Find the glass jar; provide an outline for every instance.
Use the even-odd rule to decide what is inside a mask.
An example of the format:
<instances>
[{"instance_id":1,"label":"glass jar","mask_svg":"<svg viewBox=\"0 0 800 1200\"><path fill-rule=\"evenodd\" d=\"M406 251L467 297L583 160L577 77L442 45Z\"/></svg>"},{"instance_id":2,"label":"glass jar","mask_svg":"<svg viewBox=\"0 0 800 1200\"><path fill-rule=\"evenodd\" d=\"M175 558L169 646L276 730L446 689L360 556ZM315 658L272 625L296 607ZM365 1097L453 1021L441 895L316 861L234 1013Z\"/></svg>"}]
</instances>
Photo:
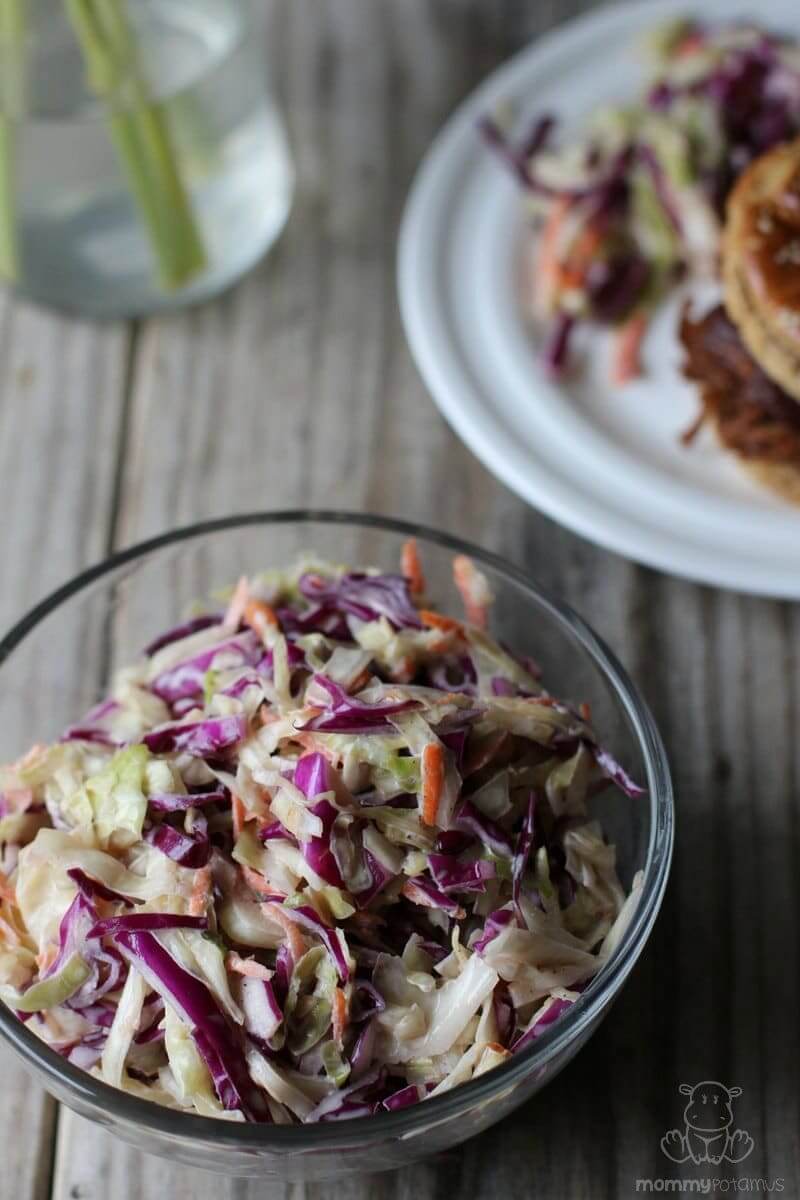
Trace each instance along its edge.
<instances>
[{"instance_id":1,"label":"glass jar","mask_svg":"<svg viewBox=\"0 0 800 1200\"><path fill-rule=\"evenodd\" d=\"M172 308L216 294L252 266L274 242L288 217L294 176L283 125L268 86L263 23L254 0L0 0L0 273L23 293L42 302L93 316L125 317Z\"/></svg>"}]
</instances>

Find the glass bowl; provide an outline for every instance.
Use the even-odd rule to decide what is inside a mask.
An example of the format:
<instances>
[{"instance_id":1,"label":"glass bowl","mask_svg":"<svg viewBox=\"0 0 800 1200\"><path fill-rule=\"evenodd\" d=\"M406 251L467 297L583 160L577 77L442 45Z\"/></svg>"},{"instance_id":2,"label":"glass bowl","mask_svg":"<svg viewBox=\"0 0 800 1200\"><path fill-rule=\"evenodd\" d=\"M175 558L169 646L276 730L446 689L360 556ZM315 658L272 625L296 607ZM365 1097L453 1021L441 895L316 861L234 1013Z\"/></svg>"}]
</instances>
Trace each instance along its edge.
<instances>
[{"instance_id":1,"label":"glass bowl","mask_svg":"<svg viewBox=\"0 0 800 1200\"><path fill-rule=\"evenodd\" d=\"M192 603L248 571L288 564L304 551L314 551L332 561L397 569L403 540L416 535L431 595L445 612L461 609L450 575L453 553L469 553L488 577L495 596L491 628L503 641L540 662L547 687L561 698L589 702L598 734L633 776L647 784L647 797L636 802L610 790L592 803L617 850L621 880L627 888L636 869L645 872L639 905L617 951L568 1012L523 1053L474 1081L404 1111L305 1127L242 1125L172 1111L116 1090L65 1062L0 1003L0 1032L46 1088L62 1102L143 1150L231 1175L306 1181L401 1166L462 1141L502 1118L547 1084L584 1044L604 1016L642 950L654 922L667 882L673 842L673 797L666 753L650 712L609 650L573 611L542 594L520 570L493 555L443 534L383 518L332 512L299 511L253 514L220 519L181 529L119 553L70 582L34 608L0 643L0 761L11 761L37 740L53 739L103 694L110 672L136 657L148 640L183 617Z\"/></svg>"}]
</instances>

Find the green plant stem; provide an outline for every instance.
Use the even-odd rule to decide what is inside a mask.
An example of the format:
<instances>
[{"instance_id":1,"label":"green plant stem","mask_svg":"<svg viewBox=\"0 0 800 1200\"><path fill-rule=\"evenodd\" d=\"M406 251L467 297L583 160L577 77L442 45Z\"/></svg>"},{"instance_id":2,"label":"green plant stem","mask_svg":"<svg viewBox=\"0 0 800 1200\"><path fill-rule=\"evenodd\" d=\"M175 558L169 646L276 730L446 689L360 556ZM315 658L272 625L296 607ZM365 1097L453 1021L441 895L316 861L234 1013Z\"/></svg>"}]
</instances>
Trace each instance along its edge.
<instances>
[{"instance_id":1,"label":"green plant stem","mask_svg":"<svg viewBox=\"0 0 800 1200\"><path fill-rule=\"evenodd\" d=\"M181 287L206 266L206 254L174 148L164 105L154 100L139 61L138 50L124 10L124 0L67 0L67 10L83 51L90 85L107 103L110 133L131 191L152 246L163 285L171 289Z\"/></svg>"},{"instance_id":2,"label":"green plant stem","mask_svg":"<svg viewBox=\"0 0 800 1200\"><path fill-rule=\"evenodd\" d=\"M17 279L19 267L17 226L16 181L15 163L16 153L16 126L21 117L25 27L24 0L0 0L0 79L3 83L0 98L0 275L10 281Z\"/></svg>"}]
</instances>

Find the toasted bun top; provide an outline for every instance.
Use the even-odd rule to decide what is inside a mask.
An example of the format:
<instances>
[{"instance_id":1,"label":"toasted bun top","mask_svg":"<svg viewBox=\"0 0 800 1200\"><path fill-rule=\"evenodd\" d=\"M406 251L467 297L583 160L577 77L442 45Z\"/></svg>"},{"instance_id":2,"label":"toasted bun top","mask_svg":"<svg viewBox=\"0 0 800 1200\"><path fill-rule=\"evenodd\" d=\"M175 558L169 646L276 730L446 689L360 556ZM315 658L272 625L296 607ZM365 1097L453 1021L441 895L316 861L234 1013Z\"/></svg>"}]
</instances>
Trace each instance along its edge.
<instances>
[{"instance_id":1,"label":"toasted bun top","mask_svg":"<svg viewBox=\"0 0 800 1200\"><path fill-rule=\"evenodd\" d=\"M800 139L779 145L757 159L743 172L730 194L722 243L722 273L725 305L750 353L763 370L791 396L800 402Z\"/></svg>"}]
</instances>

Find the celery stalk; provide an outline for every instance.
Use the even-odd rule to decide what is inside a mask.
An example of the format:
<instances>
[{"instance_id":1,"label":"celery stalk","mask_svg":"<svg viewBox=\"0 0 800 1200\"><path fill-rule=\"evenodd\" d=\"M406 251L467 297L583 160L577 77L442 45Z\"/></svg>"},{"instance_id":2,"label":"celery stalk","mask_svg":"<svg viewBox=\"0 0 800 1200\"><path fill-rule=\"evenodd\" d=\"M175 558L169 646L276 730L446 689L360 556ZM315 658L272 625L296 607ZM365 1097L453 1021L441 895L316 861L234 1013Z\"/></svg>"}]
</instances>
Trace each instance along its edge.
<instances>
[{"instance_id":1,"label":"celery stalk","mask_svg":"<svg viewBox=\"0 0 800 1200\"><path fill-rule=\"evenodd\" d=\"M0 0L0 79L2 86L0 93L0 276L12 281L18 276L18 262L15 171L16 139L15 126L21 115L25 23L24 0Z\"/></svg>"},{"instance_id":2,"label":"celery stalk","mask_svg":"<svg viewBox=\"0 0 800 1200\"><path fill-rule=\"evenodd\" d=\"M123 0L67 0L67 11L83 51L90 87L108 103L109 130L134 200L150 240L163 285L169 289L181 287L206 266L206 255L172 142L164 104L154 100L139 58L135 37L126 18Z\"/></svg>"}]
</instances>

